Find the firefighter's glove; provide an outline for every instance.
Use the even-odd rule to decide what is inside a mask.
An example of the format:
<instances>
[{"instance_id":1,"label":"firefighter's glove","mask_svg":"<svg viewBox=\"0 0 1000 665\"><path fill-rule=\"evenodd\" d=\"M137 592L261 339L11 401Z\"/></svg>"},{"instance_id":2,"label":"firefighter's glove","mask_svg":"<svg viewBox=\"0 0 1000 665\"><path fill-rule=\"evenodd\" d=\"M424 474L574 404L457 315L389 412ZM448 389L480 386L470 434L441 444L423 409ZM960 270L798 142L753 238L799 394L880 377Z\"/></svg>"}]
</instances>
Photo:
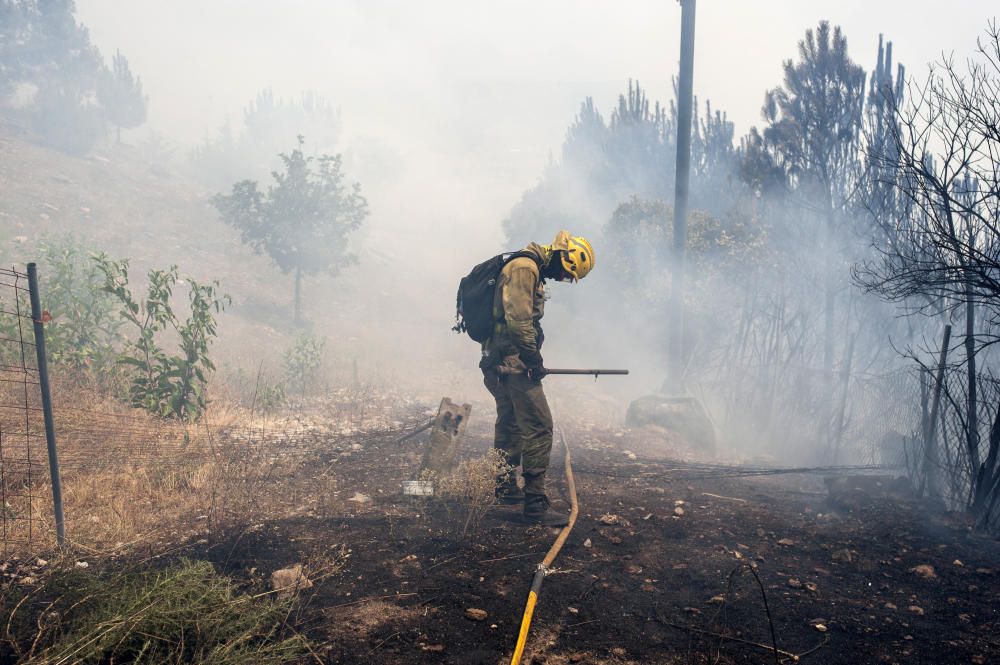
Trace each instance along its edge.
<instances>
[{"instance_id":1,"label":"firefighter's glove","mask_svg":"<svg viewBox=\"0 0 1000 665\"><path fill-rule=\"evenodd\" d=\"M529 380L536 381L541 381L547 374L549 371L540 365L538 366L528 367L526 371Z\"/></svg>"},{"instance_id":2,"label":"firefighter's glove","mask_svg":"<svg viewBox=\"0 0 1000 665\"><path fill-rule=\"evenodd\" d=\"M518 355L521 362L528 368L542 367L544 363L542 356L537 350L525 351L521 350Z\"/></svg>"}]
</instances>

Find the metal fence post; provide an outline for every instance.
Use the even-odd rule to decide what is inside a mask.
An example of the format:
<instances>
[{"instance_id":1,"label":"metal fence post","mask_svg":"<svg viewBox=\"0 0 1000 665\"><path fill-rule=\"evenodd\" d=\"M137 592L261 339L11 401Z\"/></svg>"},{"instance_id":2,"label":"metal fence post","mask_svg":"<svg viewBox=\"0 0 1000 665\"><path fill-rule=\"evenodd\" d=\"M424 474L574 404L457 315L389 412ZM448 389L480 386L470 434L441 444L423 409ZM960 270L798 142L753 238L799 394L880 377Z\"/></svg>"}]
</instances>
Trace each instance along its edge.
<instances>
[{"instance_id":1,"label":"metal fence post","mask_svg":"<svg viewBox=\"0 0 1000 665\"><path fill-rule=\"evenodd\" d=\"M64 545L65 529L60 478L50 391L47 368L43 321L43 312L40 303L36 264L28 263L27 270L29 283L30 301L37 357L39 381L41 394L54 507L57 541L60 546Z\"/></svg>"}]
</instances>

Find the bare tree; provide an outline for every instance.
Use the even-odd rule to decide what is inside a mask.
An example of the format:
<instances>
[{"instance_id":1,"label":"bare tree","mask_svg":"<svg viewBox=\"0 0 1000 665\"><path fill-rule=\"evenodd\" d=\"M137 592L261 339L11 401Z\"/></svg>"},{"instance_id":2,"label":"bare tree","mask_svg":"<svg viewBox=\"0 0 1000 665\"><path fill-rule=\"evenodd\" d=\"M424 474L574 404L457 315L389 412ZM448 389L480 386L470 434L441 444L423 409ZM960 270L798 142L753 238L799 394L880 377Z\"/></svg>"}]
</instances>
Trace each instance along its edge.
<instances>
[{"instance_id":1,"label":"bare tree","mask_svg":"<svg viewBox=\"0 0 1000 665\"><path fill-rule=\"evenodd\" d=\"M855 281L864 288L917 313L943 320L960 319L964 325L964 386L959 400L949 393L952 409L960 413L960 452L971 471L965 481L959 473L950 474L951 483L968 483L966 509L986 527L1000 498L1000 403L995 404L986 452L981 449L978 360L998 340L997 325L1000 320L1000 108L995 103L1000 94L1000 30L994 22L979 43L977 56L961 71L950 58L936 65L922 84L910 86L910 103L903 105L895 99L884 99L893 120L885 124L886 140L881 144L869 143L869 163L874 183L869 193L873 207L883 205L886 195L899 198L891 214L877 215L876 257L855 267Z\"/></svg>"}]
</instances>

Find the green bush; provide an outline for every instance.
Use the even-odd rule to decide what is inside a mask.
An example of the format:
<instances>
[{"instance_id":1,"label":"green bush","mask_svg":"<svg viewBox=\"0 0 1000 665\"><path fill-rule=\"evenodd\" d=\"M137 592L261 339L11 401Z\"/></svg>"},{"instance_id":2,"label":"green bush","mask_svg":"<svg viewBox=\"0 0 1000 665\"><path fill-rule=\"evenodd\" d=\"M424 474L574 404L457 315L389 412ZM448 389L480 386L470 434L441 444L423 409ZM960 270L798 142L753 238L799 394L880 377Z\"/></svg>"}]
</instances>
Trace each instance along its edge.
<instances>
[{"instance_id":1,"label":"green bush","mask_svg":"<svg viewBox=\"0 0 1000 665\"><path fill-rule=\"evenodd\" d=\"M121 323L114 298L103 290L103 275L91 259L89 249L71 235L43 238L38 245L38 269L41 306L51 317L45 324L47 354L50 364L93 370L95 375L105 373L114 366L116 348L121 342ZM16 341L34 342L29 318L31 312L26 279L18 285L26 289L18 292L15 302L13 289L4 289L0 295L0 335L7 341L0 348L3 364L19 365L21 350ZM25 360L31 365L35 364L32 358Z\"/></svg>"},{"instance_id":2,"label":"green bush","mask_svg":"<svg viewBox=\"0 0 1000 665\"><path fill-rule=\"evenodd\" d=\"M117 312L117 304L113 296L103 290L104 276L91 257L91 252L70 235L57 238L45 238L39 244L39 286L43 308L51 313L52 319L45 326L47 354L51 363L63 363L79 368L90 368L98 371L105 370L113 365L117 347L120 343L122 322Z\"/></svg>"},{"instance_id":3,"label":"green bush","mask_svg":"<svg viewBox=\"0 0 1000 665\"><path fill-rule=\"evenodd\" d=\"M95 257L96 264L104 276L103 290L115 297L121 318L133 329L136 338L127 342L118 359L119 364L131 369L129 395L132 404L160 416L194 420L203 412L207 404L206 394L207 374L215 368L207 352L217 333L215 314L220 313L230 302L229 296L220 294L218 282L203 284L187 278L190 315L183 322L175 312L173 302L173 290L179 279L177 267L173 266L166 270L150 270L147 274L149 284L145 298L136 299L129 284L128 259L115 261L102 254ZM178 341L178 353L170 356L162 346L163 333L174 333Z\"/></svg>"},{"instance_id":4,"label":"green bush","mask_svg":"<svg viewBox=\"0 0 1000 665\"><path fill-rule=\"evenodd\" d=\"M325 345L325 340L306 334L298 335L293 344L284 354L284 363L286 375L286 383L290 389L304 397L309 392L314 388L319 376Z\"/></svg>"}]
</instances>

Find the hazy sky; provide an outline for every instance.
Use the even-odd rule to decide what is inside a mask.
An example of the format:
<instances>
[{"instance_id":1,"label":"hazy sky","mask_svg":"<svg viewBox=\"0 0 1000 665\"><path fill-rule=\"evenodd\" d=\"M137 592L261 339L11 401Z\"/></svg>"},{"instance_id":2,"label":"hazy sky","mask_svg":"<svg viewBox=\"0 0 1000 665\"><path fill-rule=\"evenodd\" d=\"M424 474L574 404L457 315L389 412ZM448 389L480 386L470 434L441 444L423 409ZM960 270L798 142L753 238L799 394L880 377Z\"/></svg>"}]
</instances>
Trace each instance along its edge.
<instances>
[{"instance_id":1,"label":"hazy sky","mask_svg":"<svg viewBox=\"0 0 1000 665\"><path fill-rule=\"evenodd\" d=\"M499 221L523 189L536 181L550 153L556 153L583 96L592 95L605 116L630 77L639 79L656 99L666 99L678 57L680 8L675 0L590 1L586 0L435 1L347 0L172 0L77 0L79 16L106 57L119 47L142 78L150 99L150 125L184 148L213 133L228 116L238 121L242 107L263 87L285 97L313 89L342 109L346 148L401 162L404 170L450 182L438 211L446 215L467 213L473 221ZM694 92L727 112L741 134L757 122L764 90L779 83L781 60L792 57L805 29L825 18L845 29L852 57L870 71L881 31L895 43L895 57L916 74L945 50L965 57L995 11L995 3L978 0L952 2L845 0L835 2L702 0L698 5ZM410 194L417 195L421 185L410 179Z\"/></svg>"}]
</instances>

